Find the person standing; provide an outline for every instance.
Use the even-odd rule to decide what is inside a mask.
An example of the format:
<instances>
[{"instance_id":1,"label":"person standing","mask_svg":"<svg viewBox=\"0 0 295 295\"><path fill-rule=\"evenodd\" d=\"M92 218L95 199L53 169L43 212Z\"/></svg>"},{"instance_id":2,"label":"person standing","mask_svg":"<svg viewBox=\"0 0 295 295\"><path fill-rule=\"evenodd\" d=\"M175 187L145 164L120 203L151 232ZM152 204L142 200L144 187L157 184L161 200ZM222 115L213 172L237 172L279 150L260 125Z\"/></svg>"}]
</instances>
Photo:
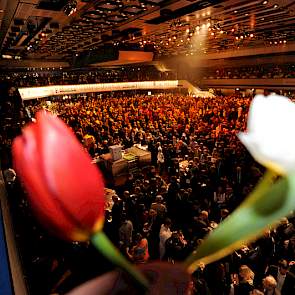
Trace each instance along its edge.
<instances>
[{"instance_id":1,"label":"person standing","mask_svg":"<svg viewBox=\"0 0 295 295\"><path fill-rule=\"evenodd\" d=\"M123 214L122 217L122 223L119 229L119 240L121 244L129 248L132 243L133 225L131 221L127 219L127 218L126 214Z\"/></svg>"},{"instance_id":2,"label":"person standing","mask_svg":"<svg viewBox=\"0 0 295 295\"><path fill-rule=\"evenodd\" d=\"M281 292L275 287L277 287L277 283L274 277L270 275L266 277L265 277L262 282L263 286L264 292L265 295L281 295Z\"/></svg>"},{"instance_id":3,"label":"person standing","mask_svg":"<svg viewBox=\"0 0 295 295\"><path fill-rule=\"evenodd\" d=\"M166 240L170 238L172 235L172 233L170 229L171 225L171 221L168 217L161 226L159 236L160 240L159 245L160 259L162 260L165 254L165 246Z\"/></svg>"},{"instance_id":4,"label":"person standing","mask_svg":"<svg viewBox=\"0 0 295 295\"><path fill-rule=\"evenodd\" d=\"M162 176L164 169L164 164L165 160L163 152L161 147L160 146L158 147L157 162L160 176L161 174Z\"/></svg>"},{"instance_id":5,"label":"person standing","mask_svg":"<svg viewBox=\"0 0 295 295\"><path fill-rule=\"evenodd\" d=\"M280 260L278 264L278 266L272 265L269 268L266 273L266 275L270 275L274 277L277 283L276 289L280 291L282 295L290 295L295 294L295 275L291 272L289 270L289 266L287 261L285 260Z\"/></svg>"}]
</instances>

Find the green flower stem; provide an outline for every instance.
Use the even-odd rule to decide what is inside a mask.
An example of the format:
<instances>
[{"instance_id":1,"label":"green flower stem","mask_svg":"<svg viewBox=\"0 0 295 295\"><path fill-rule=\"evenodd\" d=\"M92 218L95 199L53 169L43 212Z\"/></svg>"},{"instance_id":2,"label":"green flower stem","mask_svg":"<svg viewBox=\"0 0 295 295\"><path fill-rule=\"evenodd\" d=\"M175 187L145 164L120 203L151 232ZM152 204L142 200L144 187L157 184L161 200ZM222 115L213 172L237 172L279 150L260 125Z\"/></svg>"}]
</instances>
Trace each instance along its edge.
<instances>
[{"instance_id":1,"label":"green flower stem","mask_svg":"<svg viewBox=\"0 0 295 295\"><path fill-rule=\"evenodd\" d=\"M96 233L91 237L91 241L95 247L99 250L99 252L112 262L114 264L119 267L127 273L139 284L145 289L148 289L149 285L148 281L142 273L124 257L112 243L106 235L101 231L100 231Z\"/></svg>"},{"instance_id":2,"label":"green flower stem","mask_svg":"<svg viewBox=\"0 0 295 295\"><path fill-rule=\"evenodd\" d=\"M278 175L272 171L267 171L262 179L242 204L225 220L212 232L208 235L199 247L185 260L184 265L188 272L192 273L198 268L201 263L208 264L218 260L230 254L234 251L238 249L243 245L251 241L259 236L265 228L275 222L279 218L287 214L288 210L292 210L289 203L294 201L290 198L284 203L284 197L287 193L287 177L274 186L271 186Z\"/></svg>"}]
</instances>

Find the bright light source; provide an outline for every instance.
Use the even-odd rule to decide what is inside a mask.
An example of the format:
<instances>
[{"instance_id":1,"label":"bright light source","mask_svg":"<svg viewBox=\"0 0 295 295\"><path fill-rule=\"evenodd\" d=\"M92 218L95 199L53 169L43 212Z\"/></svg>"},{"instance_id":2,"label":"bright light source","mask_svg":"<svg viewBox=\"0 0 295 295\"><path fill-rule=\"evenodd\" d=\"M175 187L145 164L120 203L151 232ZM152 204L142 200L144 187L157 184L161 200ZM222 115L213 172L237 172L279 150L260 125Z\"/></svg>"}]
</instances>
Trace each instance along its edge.
<instances>
[{"instance_id":1,"label":"bright light source","mask_svg":"<svg viewBox=\"0 0 295 295\"><path fill-rule=\"evenodd\" d=\"M269 2L267 1L263 1L263 3L261 4L265 5Z\"/></svg>"},{"instance_id":2,"label":"bright light source","mask_svg":"<svg viewBox=\"0 0 295 295\"><path fill-rule=\"evenodd\" d=\"M14 58L10 55L4 55L6 54L2 55L2 58L5 59L10 59Z\"/></svg>"},{"instance_id":3,"label":"bright light source","mask_svg":"<svg viewBox=\"0 0 295 295\"><path fill-rule=\"evenodd\" d=\"M69 0L67 4L65 5L64 10L63 8L65 14L68 16L69 16L76 12L77 10L77 1L75 0Z\"/></svg>"}]
</instances>

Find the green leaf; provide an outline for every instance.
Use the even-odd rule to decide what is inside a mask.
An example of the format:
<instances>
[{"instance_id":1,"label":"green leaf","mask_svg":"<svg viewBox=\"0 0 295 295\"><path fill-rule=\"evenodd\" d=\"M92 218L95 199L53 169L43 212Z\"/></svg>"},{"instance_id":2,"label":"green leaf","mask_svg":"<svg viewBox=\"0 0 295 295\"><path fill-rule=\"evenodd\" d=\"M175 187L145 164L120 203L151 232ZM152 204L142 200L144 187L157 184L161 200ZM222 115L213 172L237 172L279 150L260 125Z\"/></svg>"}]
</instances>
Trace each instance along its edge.
<instances>
[{"instance_id":1,"label":"green leaf","mask_svg":"<svg viewBox=\"0 0 295 295\"><path fill-rule=\"evenodd\" d=\"M223 222L215 230L209 234L201 245L187 259L184 263L190 273L193 273L200 263L208 264L220 259L230 254L234 251L241 248L241 246L250 242L258 238L265 229L274 224L281 218L290 214L291 210L295 210L295 173L280 179L274 185L273 182L277 176L272 172L267 172L261 181L243 203Z\"/></svg>"},{"instance_id":2,"label":"green leaf","mask_svg":"<svg viewBox=\"0 0 295 295\"><path fill-rule=\"evenodd\" d=\"M149 285L148 281L144 275L122 255L122 254L112 243L107 236L102 232L100 231L96 233L91 237L91 242L102 255L111 261L115 265L119 267L133 278L136 283L144 290L148 289Z\"/></svg>"}]
</instances>

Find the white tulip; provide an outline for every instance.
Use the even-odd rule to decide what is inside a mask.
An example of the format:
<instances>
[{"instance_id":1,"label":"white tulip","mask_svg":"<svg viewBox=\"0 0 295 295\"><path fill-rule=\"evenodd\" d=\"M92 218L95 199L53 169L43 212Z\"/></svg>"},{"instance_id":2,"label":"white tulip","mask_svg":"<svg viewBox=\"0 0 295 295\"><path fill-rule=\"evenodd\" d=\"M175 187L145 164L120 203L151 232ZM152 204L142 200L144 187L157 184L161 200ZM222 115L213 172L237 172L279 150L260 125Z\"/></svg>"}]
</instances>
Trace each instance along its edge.
<instances>
[{"instance_id":1,"label":"white tulip","mask_svg":"<svg viewBox=\"0 0 295 295\"><path fill-rule=\"evenodd\" d=\"M259 163L272 170L281 174L285 174L291 171L295 171L295 136L294 132L295 122L295 103L283 96L273 94L266 97L262 95L256 95L251 104L248 119L247 132L238 134L239 138L253 156Z\"/></svg>"}]
</instances>

